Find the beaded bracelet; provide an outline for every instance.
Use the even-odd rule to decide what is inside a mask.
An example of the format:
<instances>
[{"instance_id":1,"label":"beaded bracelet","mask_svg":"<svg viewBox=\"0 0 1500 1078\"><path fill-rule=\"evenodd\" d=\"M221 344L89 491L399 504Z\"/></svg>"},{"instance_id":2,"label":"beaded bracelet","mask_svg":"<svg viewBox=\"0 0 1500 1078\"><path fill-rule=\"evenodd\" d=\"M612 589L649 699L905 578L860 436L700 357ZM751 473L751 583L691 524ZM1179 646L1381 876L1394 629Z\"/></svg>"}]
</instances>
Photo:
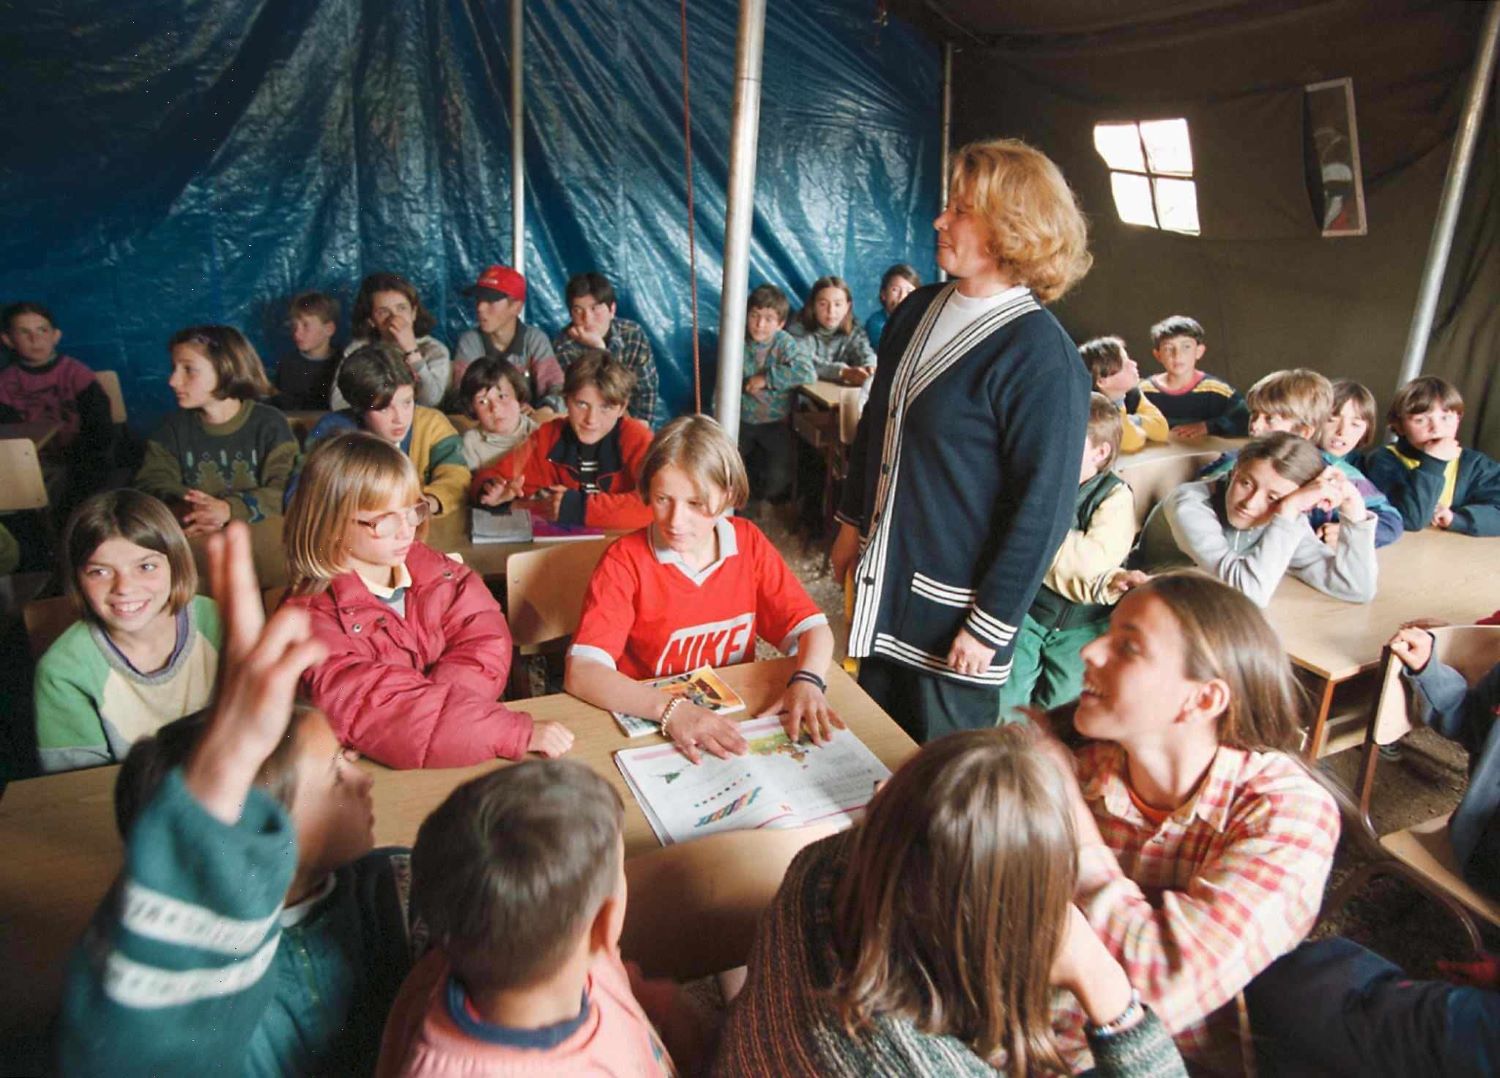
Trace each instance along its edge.
<instances>
[{"instance_id":1,"label":"beaded bracelet","mask_svg":"<svg viewBox=\"0 0 1500 1078\"><path fill-rule=\"evenodd\" d=\"M670 740L671 736L668 730L668 721L678 706L686 702L686 697L680 696L674 696L667 703L658 722L659 731L662 736Z\"/></svg>"},{"instance_id":2,"label":"beaded bracelet","mask_svg":"<svg viewBox=\"0 0 1500 1078\"><path fill-rule=\"evenodd\" d=\"M1121 1014L1109 1022L1087 1028L1087 1034L1099 1038L1106 1038L1115 1036L1136 1024L1143 1015L1143 1005L1138 991L1132 988L1130 1002Z\"/></svg>"},{"instance_id":3,"label":"beaded bracelet","mask_svg":"<svg viewBox=\"0 0 1500 1078\"><path fill-rule=\"evenodd\" d=\"M805 682L813 685L826 695L827 685L824 679L810 670L797 670L790 677L787 683L788 687L797 682Z\"/></svg>"}]
</instances>

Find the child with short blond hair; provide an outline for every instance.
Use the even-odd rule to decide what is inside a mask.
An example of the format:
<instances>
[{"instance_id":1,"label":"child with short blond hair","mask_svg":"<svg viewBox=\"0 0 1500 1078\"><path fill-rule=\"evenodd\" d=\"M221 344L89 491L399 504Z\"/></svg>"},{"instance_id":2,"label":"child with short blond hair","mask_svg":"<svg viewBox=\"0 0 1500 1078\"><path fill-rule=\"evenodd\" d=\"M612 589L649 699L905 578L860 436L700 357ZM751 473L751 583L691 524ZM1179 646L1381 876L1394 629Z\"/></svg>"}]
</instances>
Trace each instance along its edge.
<instances>
[{"instance_id":1,"label":"child with short blond hair","mask_svg":"<svg viewBox=\"0 0 1500 1078\"><path fill-rule=\"evenodd\" d=\"M1145 447L1148 442L1166 443L1170 434L1166 418L1152 401L1141 392L1138 366L1127 352L1124 340L1117 336L1106 336L1092 339L1079 346L1079 352L1090 374L1094 390L1104 395L1116 404L1121 414L1123 422L1120 453L1134 453Z\"/></svg>"},{"instance_id":2,"label":"child with short blond hair","mask_svg":"<svg viewBox=\"0 0 1500 1078\"><path fill-rule=\"evenodd\" d=\"M1426 375L1409 382L1394 397L1387 416L1390 429L1398 436L1396 443L1371 450L1362 459L1367 474L1399 510L1407 529L1418 530L1430 526L1471 536L1500 536L1500 463L1479 451L1460 446L1458 429L1465 405L1456 387L1441 378Z\"/></svg>"}]
</instances>

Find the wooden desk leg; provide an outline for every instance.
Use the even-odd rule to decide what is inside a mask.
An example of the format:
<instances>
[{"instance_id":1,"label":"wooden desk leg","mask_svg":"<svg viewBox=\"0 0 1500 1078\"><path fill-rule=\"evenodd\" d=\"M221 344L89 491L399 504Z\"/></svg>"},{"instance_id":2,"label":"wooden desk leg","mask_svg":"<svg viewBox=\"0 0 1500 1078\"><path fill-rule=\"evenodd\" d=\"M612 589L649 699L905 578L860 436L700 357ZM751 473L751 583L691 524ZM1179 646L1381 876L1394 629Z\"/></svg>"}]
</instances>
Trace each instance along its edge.
<instances>
[{"instance_id":1,"label":"wooden desk leg","mask_svg":"<svg viewBox=\"0 0 1500 1078\"><path fill-rule=\"evenodd\" d=\"M1309 762L1315 763L1320 757L1327 737L1327 723L1337 682L1330 679L1323 681L1323 687L1318 700L1318 708L1309 735L1304 755Z\"/></svg>"}]
</instances>

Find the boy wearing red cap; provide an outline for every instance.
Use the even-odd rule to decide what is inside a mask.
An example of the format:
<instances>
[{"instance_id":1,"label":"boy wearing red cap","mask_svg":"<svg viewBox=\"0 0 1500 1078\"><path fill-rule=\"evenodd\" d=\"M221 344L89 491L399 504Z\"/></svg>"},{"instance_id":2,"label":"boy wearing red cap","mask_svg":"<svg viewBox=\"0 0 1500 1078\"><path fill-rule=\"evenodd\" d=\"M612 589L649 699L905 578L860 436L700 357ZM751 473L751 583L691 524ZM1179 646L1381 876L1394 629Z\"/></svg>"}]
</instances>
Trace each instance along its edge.
<instances>
[{"instance_id":1,"label":"boy wearing red cap","mask_svg":"<svg viewBox=\"0 0 1500 1078\"><path fill-rule=\"evenodd\" d=\"M467 365L485 356L504 357L527 376L531 402L526 410L540 425L563 413L562 390L563 372L547 336L540 330L521 321L520 316L526 297L526 281L522 274L507 266L491 265L483 271L474 285L464 291L475 299L478 326L463 331L456 344L452 385L459 386Z\"/></svg>"}]
</instances>

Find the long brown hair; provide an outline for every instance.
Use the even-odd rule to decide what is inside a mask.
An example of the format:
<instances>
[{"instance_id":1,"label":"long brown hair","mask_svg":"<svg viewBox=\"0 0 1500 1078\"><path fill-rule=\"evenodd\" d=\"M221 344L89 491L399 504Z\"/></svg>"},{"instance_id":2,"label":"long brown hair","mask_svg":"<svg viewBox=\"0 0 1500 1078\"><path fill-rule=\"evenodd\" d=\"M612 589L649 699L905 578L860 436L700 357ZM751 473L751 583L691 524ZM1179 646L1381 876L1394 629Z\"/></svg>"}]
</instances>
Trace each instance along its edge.
<instances>
[{"instance_id":1,"label":"long brown hair","mask_svg":"<svg viewBox=\"0 0 1500 1078\"><path fill-rule=\"evenodd\" d=\"M1298 744L1306 699L1294 676L1288 655L1261 610L1245 594L1198 570L1185 570L1158 575L1130 593L1150 593L1166 605L1181 629L1184 645L1184 674L1195 681L1223 680L1229 688L1229 704L1218 719L1217 734L1220 744L1249 751L1294 750Z\"/></svg>"},{"instance_id":2,"label":"long brown hair","mask_svg":"<svg viewBox=\"0 0 1500 1078\"><path fill-rule=\"evenodd\" d=\"M1040 749L1030 727L1013 725L952 734L925 745L878 793L853 839L849 863L834 892L835 944L843 967L833 989L837 1007L851 1035L882 1013L907 1017L926 1033L954 1035L987 1060L1019 1074L1039 1069L1064 1070L1051 1034L1049 977L1064 934L1076 876L1074 827L1060 773Z\"/></svg>"},{"instance_id":3,"label":"long brown hair","mask_svg":"<svg viewBox=\"0 0 1500 1078\"><path fill-rule=\"evenodd\" d=\"M849 308L844 318L833 332L846 335L852 333L854 322L854 302L851 288L844 278L834 275L818 278L808 292L806 301L797 316L804 329L811 333L815 333L822 327L816 316L815 304L820 291L832 288L843 292L849 302Z\"/></svg>"}]
</instances>

